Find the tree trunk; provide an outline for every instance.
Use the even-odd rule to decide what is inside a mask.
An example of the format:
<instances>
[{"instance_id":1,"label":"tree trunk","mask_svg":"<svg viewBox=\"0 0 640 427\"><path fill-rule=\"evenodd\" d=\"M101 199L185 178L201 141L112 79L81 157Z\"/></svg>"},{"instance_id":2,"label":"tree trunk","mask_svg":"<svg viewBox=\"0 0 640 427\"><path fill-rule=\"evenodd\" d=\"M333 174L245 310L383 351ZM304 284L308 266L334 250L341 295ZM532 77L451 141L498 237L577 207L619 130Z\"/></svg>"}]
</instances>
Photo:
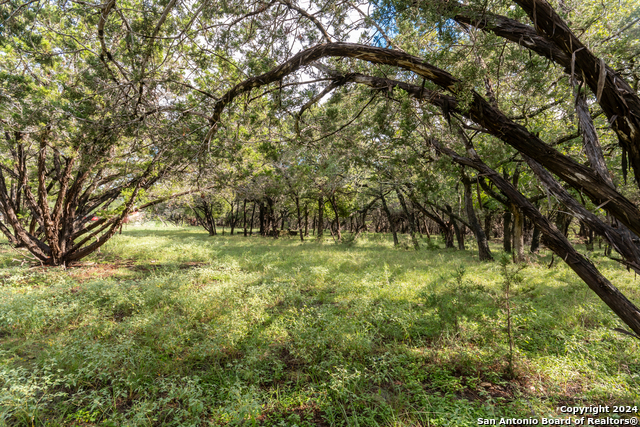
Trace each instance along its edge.
<instances>
[{"instance_id":1,"label":"tree trunk","mask_svg":"<svg viewBox=\"0 0 640 427\"><path fill-rule=\"evenodd\" d=\"M606 239L611 246L625 258L622 263L632 268L638 273L640 273L640 249L638 245L637 237L627 228L621 223L615 228L600 219L571 196L565 188L556 181L554 177L537 162L525 155L524 158L538 178L561 203L574 215L584 221L588 228ZM566 235L571 217L569 215L569 220L562 219L561 231Z\"/></svg>"},{"instance_id":2,"label":"tree trunk","mask_svg":"<svg viewBox=\"0 0 640 427\"><path fill-rule=\"evenodd\" d=\"M587 225L585 225L585 246L587 251L592 252L594 251L594 233L592 229Z\"/></svg>"},{"instance_id":3,"label":"tree trunk","mask_svg":"<svg viewBox=\"0 0 640 427\"><path fill-rule=\"evenodd\" d=\"M463 232L462 234L460 227L454 218L450 217L450 222L452 223L456 240L458 244L458 250L462 251L466 250L464 238Z\"/></svg>"},{"instance_id":4,"label":"tree trunk","mask_svg":"<svg viewBox=\"0 0 640 427\"><path fill-rule=\"evenodd\" d=\"M234 200L231 204L231 212L229 217L230 227L230 235L232 235L234 234L235 224L235 217L234 206L235 202Z\"/></svg>"},{"instance_id":5,"label":"tree trunk","mask_svg":"<svg viewBox=\"0 0 640 427\"><path fill-rule=\"evenodd\" d=\"M537 253L539 249L540 241L540 229L536 226L534 226L533 234L532 236L530 250L531 253Z\"/></svg>"},{"instance_id":6,"label":"tree trunk","mask_svg":"<svg viewBox=\"0 0 640 427\"><path fill-rule=\"evenodd\" d=\"M302 222L300 205L299 200L299 198L296 194L295 198L297 213L298 232L301 242L305 241L304 240L303 232L302 227Z\"/></svg>"},{"instance_id":7,"label":"tree trunk","mask_svg":"<svg viewBox=\"0 0 640 427\"><path fill-rule=\"evenodd\" d=\"M587 46L581 43L564 21L546 1L536 0L515 0L517 4L521 6L537 26L537 31L563 51L564 55L552 59L565 67L572 75L575 69L576 75L582 77L593 93L599 97L598 102L608 118L612 128L618 134L618 139L623 151L627 152L637 183L640 184L640 118L637 114L640 110L640 97L618 73L604 63L604 59L596 57ZM638 230L629 227L639 236ZM547 50L547 55L553 54Z\"/></svg>"},{"instance_id":8,"label":"tree trunk","mask_svg":"<svg viewBox=\"0 0 640 427\"><path fill-rule=\"evenodd\" d=\"M318 229L317 236L320 240L323 236L324 210L324 200L323 196L320 196L318 202Z\"/></svg>"},{"instance_id":9,"label":"tree trunk","mask_svg":"<svg viewBox=\"0 0 640 427\"><path fill-rule=\"evenodd\" d=\"M275 209L275 205L274 200L270 197L266 197L268 207L267 212L267 234L275 238L278 238L279 234L278 230L278 226Z\"/></svg>"},{"instance_id":10,"label":"tree trunk","mask_svg":"<svg viewBox=\"0 0 640 427\"><path fill-rule=\"evenodd\" d=\"M567 237L570 224L573 218L568 214L564 212L559 210L557 214L555 225L565 237ZM561 206L560 209L567 209L563 206Z\"/></svg>"},{"instance_id":11,"label":"tree trunk","mask_svg":"<svg viewBox=\"0 0 640 427\"><path fill-rule=\"evenodd\" d=\"M256 202L253 202L253 205L251 218L250 223L249 236L252 236L252 234L254 223L254 217L256 206Z\"/></svg>"},{"instance_id":12,"label":"tree trunk","mask_svg":"<svg viewBox=\"0 0 640 427\"><path fill-rule=\"evenodd\" d=\"M449 215L449 223L453 228L454 234L455 232L455 237L458 243L458 249L463 251L466 250L465 245L464 238L458 225L453 215L453 211L451 205L444 205Z\"/></svg>"},{"instance_id":13,"label":"tree trunk","mask_svg":"<svg viewBox=\"0 0 640 427\"><path fill-rule=\"evenodd\" d=\"M469 223L477 241L480 261L492 261L493 257L490 250L486 236L476 216L473 206L471 182L463 170L462 173L462 180L464 188L465 209Z\"/></svg>"},{"instance_id":14,"label":"tree trunk","mask_svg":"<svg viewBox=\"0 0 640 427\"><path fill-rule=\"evenodd\" d=\"M336 230L337 242L342 242L341 236L340 225L340 221L337 206L336 197L334 194L334 196L330 198L330 204L332 205L334 212L335 216Z\"/></svg>"},{"instance_id":15,"label":"tree trunk","mask_svg":"<svg viewBox=\"0 0 640 427\"><path fill-rule=\"evenodd\" d=\"M243 221L244 237L247 237L248 232L247 227L247 214L246 209L247 201L248 200L244 199L243 204Z\"/></svg>"},{"instance_id":16,"label":"tree trunk","mask_svg":"<svg viewBox=\"0 0 640 427\"><path fill-rule=\"evenodd\" d=\"M602 179L591 169L546 144L522 125L511 120L476 92L471 90L471 100L468 107L458 112L484 127L487 131L523 154L530 156L570 185L589 197L597 206L601 206L624 224L637 235L640 235L640 210L629 200L614 189L602 184ZM302 51L287 61L268 72L241 82L231 89L216 102L210 120L217 123L226 106L239 96L260 86L281 80L285 76L321 58L328 57L340 57L359 58L374 63L395 66L414 72L442 88L455 92L461 81L450 74L418 58L404 52L372 46L364 46L347 43L325 43ZM598 61L591 61L593 55L583 46L581 51L572 50L571 54L576 53L576 63L584 73L590 86L599 80L596 70L600 68L606 71L604 99L608 102L600 102L604 109L610 107L608 114L623 144L628 144L633 134L634 143L627 146L636 175L640 179L640 131L640 126L630 132L621 132L622 127L638 119L630 114L623 117L614 112L618 107L629 113L629 109L621 103L621 92L615 85L615 71L602 67ZM410 84L366 76L353 73L340 82L344 84L350 81L380 87L381 80L387 83L384 87L403 87L412 96L418 97L450 111L457 111L457 99L443 96ZM537 4L540 0L517 0L519 4ZM628 100L635 103L639 98L634 95ZM581 43L576 39L573 49ZM569 44L559 47L567 49ZM569 32L570 39L576 38ZM595 67L586 69L587 64Z\"/></svg>"},{"instance_id":17,"label":"tree trunk","mask_svg":"<svg viewBox=\"0 0 640 427\"><path fill-rule=\"evenodd\" d=\"M506 252L512 252L512 232L511 234L512 226L512 213L505 209L503 216L503 250Z\"/></svg>"},{"instance_id":18,"label":"tree trunk","mask_svg":"<svg viewBox=\"0 0 640 427\"><path fill-rule=\"evenodd\" d=\"M380 193L381 198L384 211L386 213L390 226L393 235L394 245L394 246L398 246L399 244L395 224L392 218L391 213L387 205L386 200L383 193Z\"/></svg>"},{"instance_id":19,"label":"tree trunk","mask_svg":"<svg viewBox=\"0 0 640 427\"><path fill-rule=\"evenodd\" d=\"M267 233L266 214L266 208L265 204L261 200L259 207L259 215L260 229L259 231L261 236L265 237Z\"/></svg>"},{"instance_id":20,"label":"tree trunk","mask_svg":"<svg viewBox=\"0 0 640 427\"><path fill-rule=\"evenodd\" d=\"M443 236L445 243L445 248L454 248L454 232L452 228L452 224L447 222L435 212L431 212L423 205L416 198L414 193L409 191L407 194L414 206L418 208L423 214L437 224Z\"/></svg>"},{"instance_id":21,"label":"tree trunk","mask_svg":"<svg viewBox=\"0 0 640 427\"><path fill-rule=\"evenodd\" d=\"M484 222L484 230L487 241L491 241L492 223L492 212L487 209L485 209Z\"/></svg>"},{"instance_id":22,"label":"tree trunk","mask_svg":"<svg viewBox=\"0 0 640 427\"><path fill-rule=\"evenodd\" d=\"M433 142L439 152L447 154L460 164L472 167L488 178L509 198L510 202L518 207L529 217L545 236L544 243L557 255L566 262L599 297L640 337L640 310L603 276L593 264L579 253L575 249L563 234L540 213L538 209L511 184L495 171L484 164L474 151L467 150L474 156L473 160L459 155L452 150L444 147L439 142Z\"/></svg>"},{"instance_id":23,"label":"tree trunk","mask_svg":"<svg viewBox=\"0 0 640 427\"><path fill-rule=\"evenodd\" d=\"M396 188L396 193L404 212L407 217L410 233L411 239L415 250L419 250L420 248L419 242L416 235L416 222L414 214L408 208L404 198L400 190Z\"/></svg>"},{"instance_id":24,"label":"tree trunk","mask_svg":"<svg viewBox=\"0 0 640 427\"><path fill-rule=\"evenodd\" d=\"M513 258L515 263L521 263L525 261L524 256L524 216L520 210L517 206L512 204L511 209L514 221L513 222Z\"/></svg>"}]
</instances>

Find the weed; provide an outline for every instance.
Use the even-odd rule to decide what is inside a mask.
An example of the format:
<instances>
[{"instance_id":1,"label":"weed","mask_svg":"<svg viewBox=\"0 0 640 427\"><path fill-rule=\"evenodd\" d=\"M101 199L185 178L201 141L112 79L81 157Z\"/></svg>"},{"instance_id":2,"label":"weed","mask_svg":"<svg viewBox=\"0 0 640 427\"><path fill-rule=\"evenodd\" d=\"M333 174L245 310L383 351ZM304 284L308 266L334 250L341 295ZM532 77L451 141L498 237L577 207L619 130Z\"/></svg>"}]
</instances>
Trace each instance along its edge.
<instances>
[{"instance_id":1,"label":"weed","mask_svg":"<svg viewBox=\"0 0 640 427\"><path fill-rule=\"evenodd\" d=\"M212 237L197 229L146 226L126 229L80 266L68 268L35 268L12 260L17 254L0 245L0 425L198 426L202 425L285 426L384 426L403 425L474 426L477 418L530 417L532 407L537 414L553 414L558 402L601 404L632 404L640 401L640 346L633 338L611 332L620 322L562 262L547 270L550 256L541 254L540 264L527 267L526 283L512 264L474 262L470 252L436 249L437 237L429 251L394 250L390 235L362 233L354 245L334 245L332 240L301 245L298 240L224 235ZM596 253L600 269L635 302L640 299L633 275Z\"/></svg>"},{"instance_id":2,"label":"weed","mask_svg":"<svg viewBox=\"0 0 640 427\"><path fill-rule=\"evenodd\" d=\"M509 349L508 356L507 375L509 379L515 378L514 359L514 341L512 319L513 321L512 310L512 295L514 288L523 282L523 277L520 273L526 266L524 263L516 266L511 266L511 259L509 255L503 252L500 257L499 260L503 282L502 286L503 296L504 311L506 319L506 330L508 338L508 343Z\"/></svg>"}]
</instances>

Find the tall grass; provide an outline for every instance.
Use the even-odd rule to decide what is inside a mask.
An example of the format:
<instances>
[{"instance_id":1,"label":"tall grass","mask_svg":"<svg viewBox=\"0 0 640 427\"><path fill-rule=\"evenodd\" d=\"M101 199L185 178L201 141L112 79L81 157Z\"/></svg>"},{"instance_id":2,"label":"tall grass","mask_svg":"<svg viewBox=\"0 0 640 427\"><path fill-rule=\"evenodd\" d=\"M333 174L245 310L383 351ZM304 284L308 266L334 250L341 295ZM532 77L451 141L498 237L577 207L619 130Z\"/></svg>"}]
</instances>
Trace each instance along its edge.
<instances>
[{"instance_id":1,"label":"tall grass","mask_svg":"<svg viewBox=\"0 0 640 427\"><path fill-rule=\"evenodd\" d=\"M34 267L6 244L0 246L0 425L198 426L210 425L313 426L477 426L476 418L549 416L560 402L582 404L640 404L640 346L636 340L611 330L622 325L612 312L562 263L548 269L549 256L536 258L520 273L523 279L509 289L511 342L504 310L504 281L499 263L480 263L473 251L395 249L389 236L367 235L350 245L289 239L231 236L210 237L201 230L144 226L127 229L91 258L70 269ZM599 267L635 303L640 305L640 291L634 276L598 254L591 256Z\"/></svg>"}]
</instances>

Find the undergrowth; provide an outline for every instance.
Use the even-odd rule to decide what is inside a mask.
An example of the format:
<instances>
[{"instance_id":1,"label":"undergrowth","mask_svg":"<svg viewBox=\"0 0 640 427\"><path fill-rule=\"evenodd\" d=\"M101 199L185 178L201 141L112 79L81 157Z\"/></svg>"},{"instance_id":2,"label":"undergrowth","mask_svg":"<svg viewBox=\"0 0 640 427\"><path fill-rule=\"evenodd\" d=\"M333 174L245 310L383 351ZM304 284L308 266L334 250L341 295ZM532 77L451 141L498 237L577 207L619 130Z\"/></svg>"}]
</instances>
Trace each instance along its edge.
<instances>
[{"instance_id":1,"label":"undergrowth","mask_svg":"<svg viewBox=\"0 0 640 427\"><path fill-rule=\"evenodd\" d=\"M389 237L363 235L349 245L284 238L276 240L257 237L225 236L210 237L198 229L133 227L108 243L97 255L67 269L35 266L5 244L0 245L0 425L99 426L464 426L477 425L477 418L561 416L555 410L561 404L640 404L640 347L638 341L612 330L622 323L564 263L547 268L551 256L534 257L525 268L477 261L477 252L438 249L434 238L423 252L394 248ZM640 305L640 289L633 275L600 255L592 253L591 260L635 303Z\"/></svg>"}]
</instances>

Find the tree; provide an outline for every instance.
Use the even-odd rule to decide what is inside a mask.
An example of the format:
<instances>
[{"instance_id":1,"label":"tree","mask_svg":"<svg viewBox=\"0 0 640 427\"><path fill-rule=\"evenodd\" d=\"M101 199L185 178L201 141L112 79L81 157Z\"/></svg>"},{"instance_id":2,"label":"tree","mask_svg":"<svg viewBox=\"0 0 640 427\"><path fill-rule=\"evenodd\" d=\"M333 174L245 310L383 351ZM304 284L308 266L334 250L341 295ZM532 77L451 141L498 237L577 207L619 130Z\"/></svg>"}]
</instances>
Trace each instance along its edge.
<instances>
[{"instance_id":1,"label":"tree","mask_svg":"<svg viewBox=\"0 0 640 427\"><path fill-rule=\"evenodd\" d=\"M179 172L205 170L222 158L218 176L242 199L257 202L262 233L276 236L294 211L301 230L301 199L319 200L319 215L333 217L332 234L341 241L342 220L356 212L361 188L375 188L391 227L416 235L418 213L439 224L452 246L455 233L459 248L465 248L463 224L474 232L483 258L490 258L474 207L470 169L476 169L476 193L485 177L492 182L482 192L504 204L514 221L514 257L523 259L526 218L542 233L545 240L636 333L640 333L637 310L571 244L534 203L549 193L615 248L624 264L639 271L640 211L637 207L640 171L638 77L632 49L619 44L612 55L603 46L607 40L627 39L625 13L637 7L629 0L622 9L577 4L586 31L578 39L567 23L567 11L556 12L545 0L523 0L487 7L479 2L478 3L380 1L372 18L347 1L332 8L279 1L255 4L248 12L242 3L230 3L218 10L203 3L138 4L123 11L114 1L99 5L62 4L59 11L49 4L42 14L27 4L21 14L8 14L11 36L1 39L9 54L11 83L3 89L42 108L52 120L3 99L6 148L13 156L1 169L11 182L1 182L3 215L13 231L3 224L3 231L53 265L73 256L55 245L61 239L80 256L105 242L119 220L157 180ZM80 227L81 236L68 226L61 238L58 212L70 220L102 208L105 222ZM360 43L349 43L346 17L350 8L362 16ZM605 30L592 28L587 19L603 12L615 25ZM59 63L71 70L51 86L46 73ZM67 195L79 200L68 187L92 200L90 207L66 203ZM437 167L438 185L430 188L422 183L431 167ZM262 166L248 168L241 157L252 151ZM636 184L625 182L629 164L634 171ZM237 201L231 201L234 222L238 214ZM290 34L306 34L292 45ZM610 124L617 137L600 130ZM605 210L612 222L603 221L599 210ZM115 161L100 163L108 153ZM634 87L624 81L635 75Z\"/></svg>"},{"instance_id":2,"label":"tree","mask_svg":"<svg viewBox=\"0 0 640 427\"><path fill-rule=\"evenodd\" d=\"M13 244L26 247L40 262L51 265L67 264L78 260L99 248L116 232L131 210L148 202L149 190L154 184L184 170L201 147L191 143L203 138L180 106L167 105L163 100L171 96L157 80L168 77L153 65L163 54L148 43L133 48L127 41L122 41L133 54L128 69L111 54L104 38L105 20L98 21L98 39L91 39L81 30L95 18L86 16L77 6L45 5L37 10L28 5L22 5L7 17L8 37L1 39L4 64L0 120L4 137L0 147L6 155L0 164L0 229ZM157 22L153 34L159 34L165 17ZM114 6L109 2L102 11L103 19Z\"/></svg>"}]
</instances>

